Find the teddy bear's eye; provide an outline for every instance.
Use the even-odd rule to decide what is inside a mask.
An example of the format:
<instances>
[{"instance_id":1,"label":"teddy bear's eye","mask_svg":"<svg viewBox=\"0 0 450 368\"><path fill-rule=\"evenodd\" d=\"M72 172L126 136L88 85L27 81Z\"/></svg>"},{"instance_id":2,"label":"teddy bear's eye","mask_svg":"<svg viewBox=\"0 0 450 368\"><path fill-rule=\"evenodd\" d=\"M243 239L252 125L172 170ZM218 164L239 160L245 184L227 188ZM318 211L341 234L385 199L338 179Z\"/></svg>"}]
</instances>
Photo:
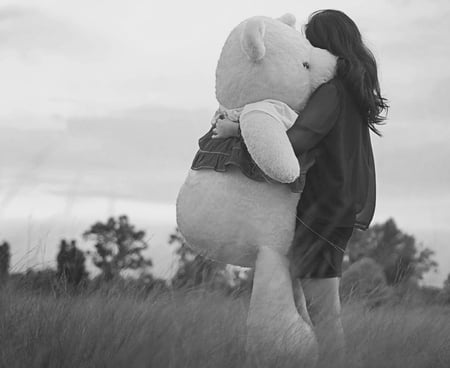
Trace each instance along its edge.
<instances>
[{"instance_id":1,"label":"teddy bear's eye","mask_svg":"<svg viewBox=\"0 0 450 368\"><path fill-rule=\"evenodd\" d=\"M309 63L307 62L303 62L302 65L307 69L311 68L310 67Z\"/></svg>"}]
</instances>

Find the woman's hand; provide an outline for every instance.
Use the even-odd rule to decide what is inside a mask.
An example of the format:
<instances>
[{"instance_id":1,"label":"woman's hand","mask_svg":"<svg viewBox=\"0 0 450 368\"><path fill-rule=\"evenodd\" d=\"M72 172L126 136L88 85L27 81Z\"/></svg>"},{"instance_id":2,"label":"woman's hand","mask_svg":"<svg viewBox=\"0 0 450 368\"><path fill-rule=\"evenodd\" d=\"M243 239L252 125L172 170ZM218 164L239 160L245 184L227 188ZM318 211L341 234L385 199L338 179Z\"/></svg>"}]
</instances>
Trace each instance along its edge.
<instances>
[{"instance_id":1,"label":"woman's hand","mask_svg":"<svg viewBox=\"0 0 450 368\"><path fill-rule=\"evenodd\" d=\"M238 122L234 122L226 118L222 118L224 119L218 119L213 129L213 133L212 138L222 138L222 139L231 137L235 136L239 136L239 124Z\"/></svg>"}]
</instances>

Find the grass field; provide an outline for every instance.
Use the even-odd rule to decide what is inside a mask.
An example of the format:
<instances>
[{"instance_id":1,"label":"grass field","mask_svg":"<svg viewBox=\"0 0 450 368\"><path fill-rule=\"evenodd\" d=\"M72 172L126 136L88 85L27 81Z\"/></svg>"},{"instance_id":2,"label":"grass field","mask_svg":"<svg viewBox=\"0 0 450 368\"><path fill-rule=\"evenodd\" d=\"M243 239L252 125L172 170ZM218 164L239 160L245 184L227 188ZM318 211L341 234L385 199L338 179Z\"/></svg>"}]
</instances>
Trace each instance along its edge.
<instances>
[{"instance_id":1,"label":"grass field","mask_svg":"<svg viewBox=\"0 0 450 368\"><path fill-rule=\"evenodd\" d=\"M131 293L121 295L98 292L75 296L65 295L56 297L28 291L17 291L5 286L0 292L0 366L5 368L28 367L96 367L123 367L127 368L142 367L196 367L243 367L244 362L245 320L248 301L245 297L235 298L201 289L182 292L157 293L144 297ZM412 307L407 305L384 306L373 309L366 308L359 302L349 302L344 306L343 317L348 347L348 361L344 367L385 368L450 367L450 308L435 306ZM322 367L336 367L331 353ZM287 366L280 362L280 367Z\"/></svg>"}]
</instances>

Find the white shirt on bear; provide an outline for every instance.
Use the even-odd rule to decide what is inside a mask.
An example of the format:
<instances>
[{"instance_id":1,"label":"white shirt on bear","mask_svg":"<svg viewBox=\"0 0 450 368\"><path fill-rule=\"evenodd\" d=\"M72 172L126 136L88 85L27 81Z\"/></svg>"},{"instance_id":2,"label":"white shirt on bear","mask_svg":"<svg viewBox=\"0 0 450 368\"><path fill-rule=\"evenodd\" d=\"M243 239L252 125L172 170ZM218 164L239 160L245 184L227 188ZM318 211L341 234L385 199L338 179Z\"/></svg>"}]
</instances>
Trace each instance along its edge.
<instances>
[{"instance_id":1,"label":"white shirt on bear","mask_svg":"<svg viewBox=\"0 0 450 368\"><path fill-rule=\"evenodd\" d=\"M213 126L222 115L232 121L238 122L244 115L256 111L266 113L278 121L288 130L295 122L298 116L298 114L286 104L280 101L268 99L248 104L241 108L233 109L227 109L222 106L217 110L211 122Z\"/></svg>"}]
</instances>

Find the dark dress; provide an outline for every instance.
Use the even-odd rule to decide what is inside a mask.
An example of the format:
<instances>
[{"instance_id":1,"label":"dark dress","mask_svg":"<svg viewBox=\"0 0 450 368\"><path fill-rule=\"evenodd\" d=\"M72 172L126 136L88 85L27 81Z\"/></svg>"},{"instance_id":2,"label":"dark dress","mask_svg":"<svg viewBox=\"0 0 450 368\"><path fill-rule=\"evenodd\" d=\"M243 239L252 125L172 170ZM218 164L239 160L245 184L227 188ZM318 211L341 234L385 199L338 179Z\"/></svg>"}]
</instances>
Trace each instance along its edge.
<instances>
[{"instance_id":1,"label":"dark dress","mask_svg":"<svg viewBox=\"0 0 450 368\"><path fill-rule=\"evenodd\" d=\"M367 229L372 219L375 206L375 171L369 129L352 96L342 81L336 78L316 89L302 113L288 132L289 138L297 155L301 155L307 152L313 155L315 163L307 173L305 186L297 208L297 227L291 251L291 259L294 275L301 278L324 278L340 276L344 252L354 228Z\"/></svg>"},{"instance_id":2,"label":"dark dress","mask_svg":"<svg viewBox=\"0 0 450 368\"><path fill-rule=\"evenodd\" d=\"M295 236L291 249L291 263L294 276L305 278L327 278L340 276L344 252L354 228L366 229L372 220L375 204L375 171L369 130L352 97L341 80L336 78L319 87L310 98L305 108L287 133L299 161L301 169L300 178L293 183L289 184L292 191L302 193L297 209L297 220ZM224 139L212 139L212 129L199 140L199 149L191 166L192 170L210 169L218 171L226 171L228 166L233 165L239 167L243 174L256 181L274 181L263 173L251 158L241 137L232 137Z\"/></svg>"}]
</instances>

